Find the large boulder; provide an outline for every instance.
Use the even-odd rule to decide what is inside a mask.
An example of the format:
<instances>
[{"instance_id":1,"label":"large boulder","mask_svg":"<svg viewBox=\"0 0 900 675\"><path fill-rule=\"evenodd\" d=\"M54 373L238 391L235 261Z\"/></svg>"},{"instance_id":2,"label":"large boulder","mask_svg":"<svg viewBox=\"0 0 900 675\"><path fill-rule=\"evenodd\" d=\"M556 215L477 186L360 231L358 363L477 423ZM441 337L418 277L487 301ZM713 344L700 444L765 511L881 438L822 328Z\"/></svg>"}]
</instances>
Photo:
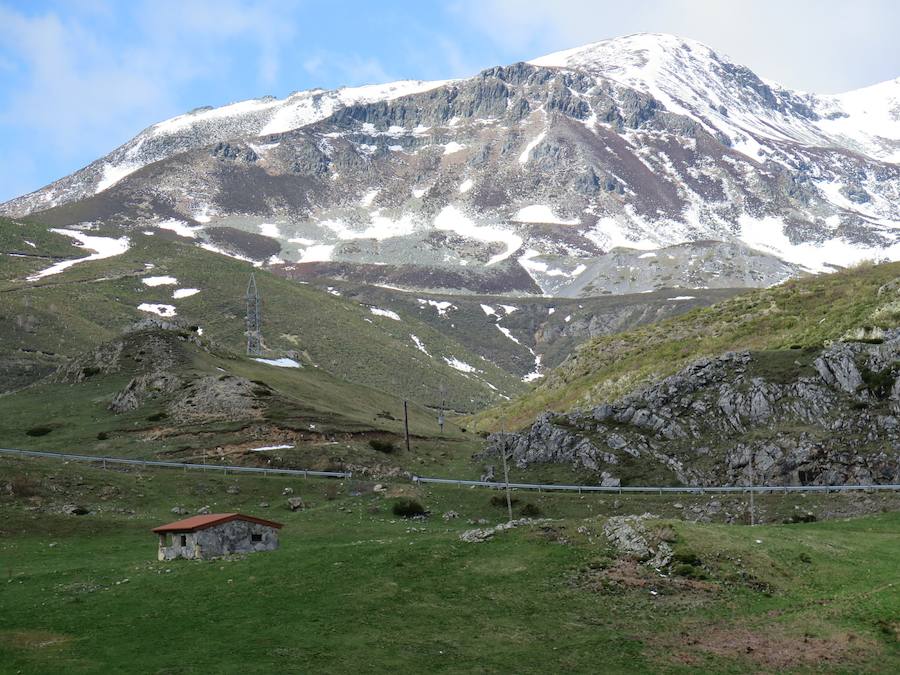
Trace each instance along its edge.
<instances>
[{"instance_id":1,"label":"large boulder","mask_svg":"<svg viewBox=\"0 0 900 675\"><path fill-rule=\"evenodd\" d=\"M609 541L620 553L646 563L655 568L661 568L667 566L671 561L673 552L669 544L649 532L644 521L657 517L649 513L641 515L614 516L608 519L603 528L604 533Z\"/></svg>"}]
</instances>

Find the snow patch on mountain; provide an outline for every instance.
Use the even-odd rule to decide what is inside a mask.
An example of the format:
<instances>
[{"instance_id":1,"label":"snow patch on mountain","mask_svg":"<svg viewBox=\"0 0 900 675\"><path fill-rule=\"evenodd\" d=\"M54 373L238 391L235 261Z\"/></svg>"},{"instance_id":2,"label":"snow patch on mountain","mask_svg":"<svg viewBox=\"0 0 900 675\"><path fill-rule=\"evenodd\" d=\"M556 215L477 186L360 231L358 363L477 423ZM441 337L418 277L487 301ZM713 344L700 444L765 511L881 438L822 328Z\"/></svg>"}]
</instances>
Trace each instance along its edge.
<instances>
[{"instance_id":1,"label":"snow patch on mountain","mask_svg":"<svg viewBox=\"0 0 900 675\"><path fill-rule=\"evenodd\" d=\"M506 250L493 256L485 265L491 266L510 257L514 253L521 248L524 240L516 233L494 226L478 224L454 205L446 205L434 219L434 225L436 229L444 231L451 231L466 238L489 243L499 242L506 244Z\"/></svg>"},{"instance_id":2,"label":"snow patch on mountain","mask_svg":"<svg viewBox=\"0 0 900 675\"><path fill-rule=\"evenodd\" d=\"M561 218L554 213L551 206L535 204L524 207L518 210L513 219L518 222L569 225L577 225L581 222L579 218L565 219Z\"/></svg>"},{"instance_id":3,"label":"snow patch on mountain","mask_svg":"<svg viewBox=\"0 0 900 675\"><path fill-rule=\"evenodd\" d=\"M468 373L483 372L469 364L454 357L443 357L444 361L453 368L461 372Z\"/></svg>"},{"instance_id":4,"label":"snow patch on mountain","mask_svg":"<svg viewBox=\"0 0 900 675\"><path fill-rule=\"evenodd\" d=\"M182 237L189 238L196 238L198 233L203 227L192 227L183 221L175 219L170 219L161 222L156 225L159 229L163 229L171 231Z\"/></svg>"},{"instance_id":5,"label":"snow patch on mountain","mask_svg":"<svg viewBox=\"0 0 900 675\"><path fill-rule=\"evenodd\" d=\"M126 236L115 238L88 235L83 232L75 230L54 228L49 231L69 237L76 240L76 246L94 251L94 253L85 257L60 261L51 266L28 277L27 281L34 281L63 272L74 265L94 260L104 259L124 254L130 247L130 239Z\"/></svg>"},{"instance_id":6,"label":"snow patch on mountain","mask_svg":"<svg viewBox=\"0 0 900 675\"><path fill-rule=\"evenodd\" d=\"M175 317L177 313L176 309L173 305L152 303L140 303L137 308L142 311L159 315L159 316L168 318Z\"/></svg>"},{"instance_id":7,"label":"snow patch on mountain","mask_svg":"<svg viewBox=\"0 0 900 675\"><path fill-rule=\"evenodd\" d=\"M388 318L397 321L402 321L401 317L395 312L391 310L388 310L375 307L370 307L370 312L374 315Z\"/></svg>"},{"instance_id":8,"label":"snow patch on mountain","mask_svg":"<svg viewBox=\"0 0 900 675\"><path fill-rule=\"evenodd\" d=\"M427 350L424 344L420 338L413 334L409 335L417 349L423 353L427 356L431 356Z\"/></svg>"},{"instance_id":9,"label":"snow patch on mountain","mask_svg":"<svg viewBox=\"0 0 900 675\"><path fill-rule=\"evenodd\" d=\"M154 287L164 285L176 285L178 282L176 278L171 276L155 276L151 277L147 277L140 279L145 286Z\"/></svg>"},{"instance_id":10,"label":"snow patch on mountain","mask_svg":"<svg viewBox=\"0 0 900 675\"><path fill-rule=\"evenodd\" d=\"M528 143L522 153L519 155L518 160L519 164L524 166L530 159L532 151L543 141L546 136L546 131L543 131Z\"/></svg>"}]
</instances>

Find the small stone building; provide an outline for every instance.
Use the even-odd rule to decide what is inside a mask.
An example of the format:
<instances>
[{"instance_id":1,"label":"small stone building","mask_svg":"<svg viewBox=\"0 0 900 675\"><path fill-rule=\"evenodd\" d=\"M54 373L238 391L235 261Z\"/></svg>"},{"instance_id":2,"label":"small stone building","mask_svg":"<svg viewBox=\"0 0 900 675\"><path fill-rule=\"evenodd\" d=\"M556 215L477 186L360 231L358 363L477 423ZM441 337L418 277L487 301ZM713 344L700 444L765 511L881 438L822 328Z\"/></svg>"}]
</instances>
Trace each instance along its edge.
<instances>
[{"instance_id":1,"label":"small stone building","mask_svg":"<svg viewBox=\"0 0 900 675\"><path fill-rule=\"evenodd\" d=\"M278 531L283 525L279 523L237 513L199 515L152 529L159 537L158 560L165 561L177 558L198 559L209 559L235 553L253 552L275 550L278 546Z\"/></svg>"}]
</instances>

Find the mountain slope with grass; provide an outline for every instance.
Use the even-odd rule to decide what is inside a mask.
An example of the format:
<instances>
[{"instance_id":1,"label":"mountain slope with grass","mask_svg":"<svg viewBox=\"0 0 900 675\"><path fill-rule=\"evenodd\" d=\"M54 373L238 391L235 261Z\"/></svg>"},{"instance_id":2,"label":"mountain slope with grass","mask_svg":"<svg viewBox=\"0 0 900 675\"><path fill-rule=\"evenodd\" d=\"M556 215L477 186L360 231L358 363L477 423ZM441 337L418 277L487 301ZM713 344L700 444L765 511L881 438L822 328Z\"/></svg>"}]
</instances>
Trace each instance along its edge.
<instances>
[{"instance_id":1,"label":"mountain slope with grass","mask_svg":"<svg viewBox=\"0 0 900 675\"><path fill-rule=\"evenodd\" d=\"M862 267L827 277L799 281L734 299L651 326L589 342L530 393L502 408L485 413L479 422L501 424L513 414L523 415L546 403L559 406L559 412L540 412L521 433L492 434L482 460L495 462L498 453L509 454L519 467L561 463L590 472L604 485L780 485L897 484L900 477L900 264Z\"/></svg>"},{"instance_id":2,"label":"mountain slope with grass","mask_svg":"<svg viewBox=\"0 0 900 675\"><path fill-rule=\"evenodd\" d=\"M412 315L342 299L322 289L280 278L229 256L199 248L167 231L132 232L124 238L124 250L105 258L89 260L90 250L71 245L82 230L49 231L42 225L4 220L1 224L4 266L0 267L0 392L33 382L73 356L117 335L141 317L175 315L236 353L245 349L245 294L250 273L255 271L262 304L264 355L269 358L290 357L305 366L323 369L343 378L431 404L440 403L440 385L446 386L448 406L460 410L474 410L498 398L499 392L514 393L523 387L520 377L507 372ZM118 233L92 229L88 245L96 248L123 242ZM82 260L61 272L40 277L41 272L60 262Z\"/></svg>"},{"instance_id":3,"label":"mountain slope with grass","mask_svg":"<svg viewBox=\"0 0 900 675\"><path fill-rule=\"evenodd\" d=\"M798 347L818 349L830 342L846 338L865 337L867 328L878 329L895 327L900 319L900 263L865 265L837 273L790 281L772 288L756 290L680 316L618 334L598 337L585 343L530 391L520 397L478 415L475 420L479 429L496 430L505 422L507 429L522 428L546 411L566 412L613 401L644 386L657 383L701 357L716 357L728 351L783 351Z\"/></svg>"},{"instance_id":4,"label":"mountain slope with grass","mask_svg":"<svg viewBox=\"0 0 900 675\"><path fill-rule=\"evenodd\" d=\"M396 473L416 464L436 461L439 452L465 455L473 439L452 425L440 432L435 412L415 403L407 406L415 457L404 451L403 400L382 391L342 380L317 367L288 368L240 355L198 334L197 327L166 319L144 319L116 338L73 358L45 380L0 398L0 440L3 446L107 456L300 468L354 468L361 472Z\"/></svg>"}]
</instances>

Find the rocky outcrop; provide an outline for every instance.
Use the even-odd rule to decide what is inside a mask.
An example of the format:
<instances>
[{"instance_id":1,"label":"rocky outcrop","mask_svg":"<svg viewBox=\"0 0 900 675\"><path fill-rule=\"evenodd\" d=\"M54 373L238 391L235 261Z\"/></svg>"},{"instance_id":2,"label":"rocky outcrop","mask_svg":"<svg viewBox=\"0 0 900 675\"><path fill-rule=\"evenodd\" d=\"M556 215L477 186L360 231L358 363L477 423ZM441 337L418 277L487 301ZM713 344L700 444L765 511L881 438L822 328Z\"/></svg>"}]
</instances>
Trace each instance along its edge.
<instances>
[{"instance_id":1,"label":"rocky outcrop","mask_svg":"<svg viewBox=\"0 0 900 675\"><path fill-rule=\"evenodd\" d=\"M673 549L668 543L649 531L645 521L657 518L653 514L646 513L642 515L611 516L603 526L603 532L612 545L621 553L626 555L657 569L665 567L672 561Z\"/></svg>"},{"instance_id":2,"label":"rocky outcrop","mask_svg":"<svg viewBox=\"0 0 900 675\"><path fill-rule=\"evenodd\" d=\"M502 523L492 527L474 529L465 531L458 536L460 540L467 543L480 543L493 538L495 534L511 529L517 528L521 526L549 522L549 519L541 519L521 518Z\"/></svg>"},{"instance_id":3,"label":"rocky outcrop","mask_svg":"<svg viewBox=\"0 0 900 675\"><path fill-rule=\"evenodd\" d=\"M618 401L567 414L546 413L522 434L493 434L479 459L488 460L504 449L519 468L538 463L563 463L597 472L599 482L609 485L617 478L625 484L745 485L750 483L774 485L887 483L900 481L900 330L885 331L883 343L837 343L821 350L796 349L772 352L738 352L696 361L678 373Z\"/></svg>"}]
</instances>

